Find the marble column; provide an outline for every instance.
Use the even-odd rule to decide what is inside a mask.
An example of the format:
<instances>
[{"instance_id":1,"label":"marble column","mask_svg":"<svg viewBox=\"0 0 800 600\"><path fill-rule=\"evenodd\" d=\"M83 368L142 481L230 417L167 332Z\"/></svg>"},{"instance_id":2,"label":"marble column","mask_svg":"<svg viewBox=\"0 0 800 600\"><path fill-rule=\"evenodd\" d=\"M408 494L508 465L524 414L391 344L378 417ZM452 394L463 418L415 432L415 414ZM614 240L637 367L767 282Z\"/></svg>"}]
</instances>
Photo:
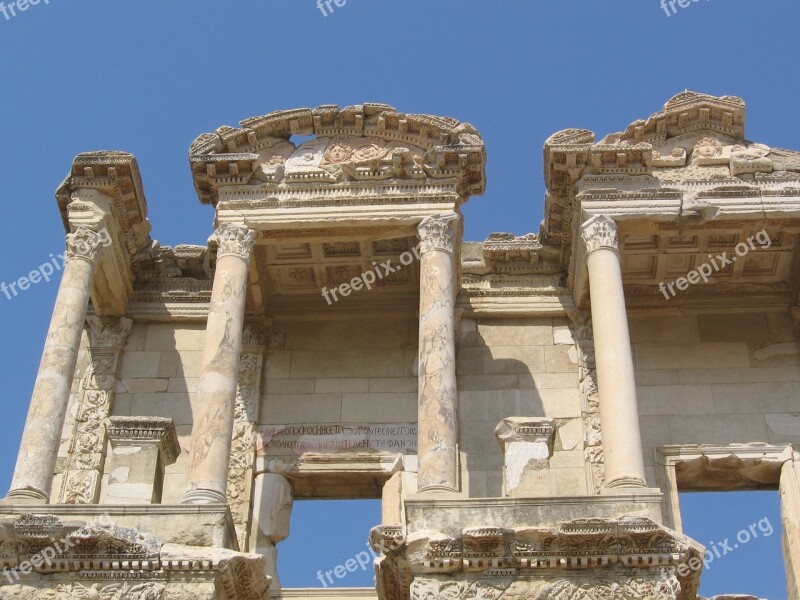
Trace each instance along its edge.
<instances>
[{"instance_id":1,"label":"marble column","mask_svg":"<svg viewBox=\"0 0 800 600\"><path fill-rule=\"evenodd\" d=\"M787 581L788 596L792 598L800 598L800 454L795 453L794 460L786 461L781 469L780 486L782 525L783 537L782 542Z\"/></svg>"},{"instance_id":2,"label":"marble column","mask_svg":"<svg viewBox=\"0 0 800 600\"><path fill-rule=\"evenodd\" d=\"M25 500L45 503L49 501L55 467L83 330L95 273L100 262L101 248L108 244L108 237L84 227L66 236L67 253L62 277L35 384L8 499L16 501Z\"/></svg>"},{"instance_id":3,"label":"marble column","mask_svg":"<svg viewBox=\"0 0 800 600\"><path fill-rule=\"evenodd\" d=\"M423 219L418 228L420 265L419 363L418 406L418 491L459 491L458 430L456 374L455 367L455 266L454 245L458 216L451 213Z\"/></svg>"},{"instance_id":4,"label":"marble column","mask_svg":"<svg viewBox=\"0 0 800 600\"><path fill-rule=\"evenodd\" d=\"M244 227L223 224L215 233L218 244L217 260L208 317L196 413L193 424L189 473L189 484L182 500L184 504L227 503L226 490L234 420L234 413L243 330L248 268L255 239L255 232Z\"/></svg>"},{"instance_id":5,"label":"marble column","mask_svg":"<svg viewBox=\"0 0 800 600\"><path fill-rule=\"evenodd\" d=\"M593 333L600 405L600 417L606 478L605 489L646 487L633 363L624 294L616 225L612 219L604 216L594 216L582 225L581 233L587 249L586 258L589 276Z\"/></svg>"}]
</instances>

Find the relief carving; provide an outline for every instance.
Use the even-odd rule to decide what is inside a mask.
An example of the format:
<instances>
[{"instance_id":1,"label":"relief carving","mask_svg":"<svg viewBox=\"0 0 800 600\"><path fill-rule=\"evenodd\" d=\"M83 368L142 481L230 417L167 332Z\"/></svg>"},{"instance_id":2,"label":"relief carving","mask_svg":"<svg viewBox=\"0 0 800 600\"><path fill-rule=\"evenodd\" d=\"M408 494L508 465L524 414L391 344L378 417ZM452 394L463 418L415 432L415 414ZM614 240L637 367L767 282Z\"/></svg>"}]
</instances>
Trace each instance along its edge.
<instances>
[{"instance_id":1,"label":"relief carving","mask_svg":"<svg viewBox=\"0 0 800 600\"><path fill-rule=\"evenodd\" d=\"M106 433L104 423L111 411L119 355L131 330L132 320L125 318L108 318L88 317L87 324L90 340L90 363L79 385L77 415L69 448L68 463L58 501L64 504L92 504L97 502L99 497L99 485L103 468Z\"/></svg>"},{"instance_id":2,"label":"relief carving","mask_svg":"<svg viewBox=\"0 0 800 600\"><path fill-rule=\"evenodd\" d=\"M263 361L263 354L255 352L243 352L240 357L239 371L235 402L235 419L229 464L227 488L227 497L230 504L240 549L245 550L248 546L254 472L253 470L256 451L256 430L259 416L260 398L260 384ZM245 346L253 348L266 348L271 333L269 327L261 323L248 321L244 328Z\"/></svg>"},{"instance_id":3,"label":"relief carving","mask_svg":"<svg viewBox=\"0 0 800 600\"><path fill-rule=\"evenodd\" d=\"M573 330L573 335L578 353L579 379L579 386L582 407L581 411L584 428L584 450L589 487L596 495L600 494L605 483L605 471L603 462L602 431L599 415L600 408L591 320L589 314L580 314L578 323Z\"/></svg>"}]
</instances>

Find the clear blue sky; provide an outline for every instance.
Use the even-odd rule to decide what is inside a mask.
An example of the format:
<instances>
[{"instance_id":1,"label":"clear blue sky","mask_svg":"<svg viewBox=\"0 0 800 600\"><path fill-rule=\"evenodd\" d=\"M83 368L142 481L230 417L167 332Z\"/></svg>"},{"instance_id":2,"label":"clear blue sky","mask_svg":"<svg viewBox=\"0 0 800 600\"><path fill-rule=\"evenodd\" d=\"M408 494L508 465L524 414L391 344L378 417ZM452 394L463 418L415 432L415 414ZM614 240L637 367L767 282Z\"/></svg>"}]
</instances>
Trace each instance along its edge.
<instances>
[{"instance_id":1,"label":"clear blue sky","mask_svg":"<svg viewBox=\"0 0 800 600\"><path fill-rule=\"evenodd\" d=\"M186 156L189 144L198 134L278 109L334 103L344 105L372 101L393 104L403 111L449 115L476 125L486 141L489 157L487 194L465 206L467 239L483 240L491 231L538 232L543 202L541 151L544 139L559 129L584 126L603 136L659 109L668 98L685 89L742 96L748 101L748 137L773 146L800 148L800 122L795 113L800 95L797 78L799 4L794 0L715 0L694 3L668 17L655 0L506 0L499 2L468 0L350 0L325 18L312 0L77 2L66 0L45 0L7 20L0 13L0 139L0 195L4 208L4 250L0 259L0 281L14 281L64 249L63 230L52 195L77 152L114 148L136 154L142 171L155 237L164 244L204 243L211 230L212 210L199 204L193 190ZM0 437L0 488L8 485L57 285L40 283L10 302L0 295L1 371L5 385L4 435Z\"/></svg>"}]
</instances>

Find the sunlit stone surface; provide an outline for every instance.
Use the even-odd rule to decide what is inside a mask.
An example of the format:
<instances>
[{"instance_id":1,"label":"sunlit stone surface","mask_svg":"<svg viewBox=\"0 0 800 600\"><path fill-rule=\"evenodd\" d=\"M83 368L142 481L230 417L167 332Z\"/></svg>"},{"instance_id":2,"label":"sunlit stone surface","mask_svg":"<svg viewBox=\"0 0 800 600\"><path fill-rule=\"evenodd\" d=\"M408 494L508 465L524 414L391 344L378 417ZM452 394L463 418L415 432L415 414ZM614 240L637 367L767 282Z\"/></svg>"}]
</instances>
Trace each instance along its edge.
<instances>
[{"instance_id":1,"label":"sunlit stone surface","mask_svg":"<svg viewBox=\"0 0 800 600\"><path fill-rule=\"evenodd\" d=\"M207 245L162 246L151 237L141 176L134 156L119 151L79 154L56 196L67 235L68 253L9 495L0 504L0 567L6 569L0 596L17 599L260 600L267 598L562 600L697 600L704 547L683 535L677 490L780 489L789 598L797 597L800 578L800 492L799 465L800 305L800 153L746 141L744 101L684 91L660 111L598 141L587 129L558 131L544 143L545 215L537 234L492 233L483 243L463 240L463 204L486 189L486 148L476 128L451 118L403 113L383 104L278 111L199 136L190 146L190 167L198 199L216 212ZM383 523L371 531L377 589L296 590L281 585L277 559L295 500L382 498ZM337 562L308 547L308 560L295 568L313 571ZM518 217L536 229L536 214Z\"/></svg>"}]
</instances>

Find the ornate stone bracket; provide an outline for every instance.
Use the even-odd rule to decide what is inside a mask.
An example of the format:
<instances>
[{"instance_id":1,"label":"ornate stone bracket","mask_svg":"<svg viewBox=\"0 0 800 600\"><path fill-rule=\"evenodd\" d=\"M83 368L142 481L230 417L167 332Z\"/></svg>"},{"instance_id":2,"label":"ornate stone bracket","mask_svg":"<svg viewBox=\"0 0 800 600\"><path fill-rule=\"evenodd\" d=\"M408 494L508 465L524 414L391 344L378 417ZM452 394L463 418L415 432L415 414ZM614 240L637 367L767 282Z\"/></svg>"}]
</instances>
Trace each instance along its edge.
<instances>
[{"instance_id":1,"label":"ornate stone bracket","mask_svg":"<svg viewBox=\"0 0 800 600\"><path fill-rule=\"evenodd\" d=\"M68 462L58 501L64 504L93 504L99 501L100 482L104 468L106 435L104 423L110 413L116 379L119 357L132 327L132 320L125 318L103 318L91 316L86 319L90 344L89 349L91 362L80 384L75 424L68 450Z\"/></svg>"}]
</instances>

